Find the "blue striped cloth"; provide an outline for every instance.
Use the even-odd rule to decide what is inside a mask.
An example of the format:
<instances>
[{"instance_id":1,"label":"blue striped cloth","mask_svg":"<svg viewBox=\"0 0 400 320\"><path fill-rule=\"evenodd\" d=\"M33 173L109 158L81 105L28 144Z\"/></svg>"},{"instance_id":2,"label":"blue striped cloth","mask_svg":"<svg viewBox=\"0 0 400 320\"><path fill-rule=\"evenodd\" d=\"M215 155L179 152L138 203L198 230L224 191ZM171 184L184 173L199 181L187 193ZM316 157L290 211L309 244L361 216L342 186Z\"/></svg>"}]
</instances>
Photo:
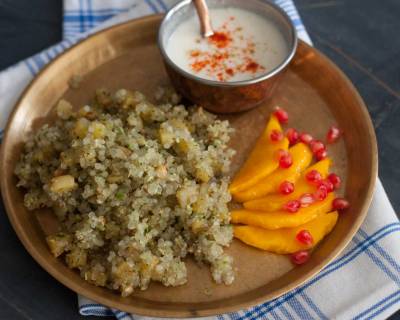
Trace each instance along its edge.
<instances>
[{"instance_id":1,"label":"blue striped cloth","mask_svg":"<svg viewBox=\"0 0 400 320\"><path fill-rule=\"evenodd\" d=\"M241 320L260 319L303 319L384 319L400 308L400 224L379 180L378 181L373 200L367 217L361 228L342 255L324 269L315 277L300 287L276 299L249 309L208 318ZM162 12L168 9L177 0L64 0L63 41L7 69L0 72L0 108L2 112L0 118L0 139L2 134L8 115L22 91L42 67L67 48L86 37L91 33L106 27L145 15ZM83 315L114 316L118 319L150 319L142 316L133 315L103 306L84 297L78 296L79 312ZM292 0L275 0L292 18L300 38L311 44L311 42L294 5Z\"/></svg>"}]
</instances>

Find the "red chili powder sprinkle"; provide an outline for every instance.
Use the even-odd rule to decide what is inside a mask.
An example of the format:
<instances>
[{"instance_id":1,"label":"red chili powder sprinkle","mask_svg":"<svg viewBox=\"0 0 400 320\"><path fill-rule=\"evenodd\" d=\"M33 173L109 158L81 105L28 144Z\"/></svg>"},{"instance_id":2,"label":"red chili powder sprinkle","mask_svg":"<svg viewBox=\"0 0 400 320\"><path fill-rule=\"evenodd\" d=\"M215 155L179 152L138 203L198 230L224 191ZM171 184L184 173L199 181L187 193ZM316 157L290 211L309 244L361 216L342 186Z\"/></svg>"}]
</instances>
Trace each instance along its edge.
<instances>
[{"instance_id":1,"label":"red chili powder sprinkle","mask_svg":"<svg viewBox=\"0 0 400 320\"><path fill-rule=\"evenodd\" d=\"M227 47L232 40L227 33L223 32L215 32L213 35L208 38L210 43L211 43L219 48L223 48Z\"/></svg>"},{"instance_id":2,"label":"red chili powder sprinkle","mask_svg":"<svg viewBox=\"0 0 400 320\"><path fill-rule=\"evenodd\" d=\"M200 50L196 49L188 52L190 60L190 67L195 73L204 72L220 81L226 81L238 73L249 73L254 74L258 71L265 70L264 66L257 63L254 59L255 48L256 46L251 37L244 39L242 32L242 28L234 25L230 26L230 22L236 17L230 17L212 36L210 36L207 41L211 46L206 50ZM238 39L244 46L244 47L235 43Z\"/></svg>"},{"instance_id":3,"label":"red chili powder sprinkle","mask_svg":"<svg viewBox=\"0 0 400 320\"><path fill-rule=\"evenodd\" d=\"M247 72L248 71L253 73L257 72L260 66L259 64L253 61L252 61L248 63L245 68Z\"/></svg>"},{"instance_id":4,"label":"red chili powder sprinkle","mask_svg":"<svg viewBox=\"0 0 400 320\"><path fill-rule=\"evenodd\" d=\"M232 68L229 68L225 69L225 71L229 76L233 76L234 74L234 70Z\"/></svg>"},{"instance_id":5,"label":"red chili powder sprinkle","mask_svg":"<svg viewBox=\"0 0 400 320\"><path fill-rule=\"evenodd\" d=\"M195 62L191 64L192 69L196 72L199 72L206 67L210 63L209 60L202 60L198 61L195 61Z\"/></svg>"},{"instance_id":6,"label":"red chili powder sprinkle","mask_svg":"<svg viewBox=\"0 0 400 320\"><path fill-rule=\"evenodd\" d=\"M200 55L200 51L198 50L192 50L190 54L192 58L193 57L198 57Z\"/></svg>"}]
</instances>

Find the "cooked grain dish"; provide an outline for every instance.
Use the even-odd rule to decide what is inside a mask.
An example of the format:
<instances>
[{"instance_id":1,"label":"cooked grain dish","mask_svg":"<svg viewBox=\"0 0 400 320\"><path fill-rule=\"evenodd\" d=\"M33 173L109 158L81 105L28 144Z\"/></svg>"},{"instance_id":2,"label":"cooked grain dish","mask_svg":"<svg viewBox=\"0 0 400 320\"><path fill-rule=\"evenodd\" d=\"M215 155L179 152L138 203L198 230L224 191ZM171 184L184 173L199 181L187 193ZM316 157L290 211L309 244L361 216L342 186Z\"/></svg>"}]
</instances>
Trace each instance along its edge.
<instances>
[{"instance_id":1,"label":"cooked grain dish","mask_svg":"<svg viewBox=\"0 0 400 320\"><path fill-rule=\"evenodd\" d=\"M158 105L151 104L142 93L121 89L112 94L105 90L98 90L92 102L76 111L68 101L61 100L56 107L57 119L53 125L44 125L26 141L23 152L15 170L18 180L18 186L25 189L24 204L30 210L46 207L52 208L60 223L60 232L47 237L49 248L55 257L61 256L70 268L78 269L82 278L91 283L120 291L123 296L128 296L137 288L146 289L151 280L158 281L167 286L178 286L187 282L187 272L184 258L190 254L200 263L209 264L213 280L218 283L230 284L234 279L233 262L232 257L223 252L232 240L232 231L227 204L230 200L227 172L234 152L228 146L231 129L228 122L219 120L213 115L198 107L187 108L179 104L178 96L169 90L160 89L156 94Z\"/></svg>"}]
</instances>

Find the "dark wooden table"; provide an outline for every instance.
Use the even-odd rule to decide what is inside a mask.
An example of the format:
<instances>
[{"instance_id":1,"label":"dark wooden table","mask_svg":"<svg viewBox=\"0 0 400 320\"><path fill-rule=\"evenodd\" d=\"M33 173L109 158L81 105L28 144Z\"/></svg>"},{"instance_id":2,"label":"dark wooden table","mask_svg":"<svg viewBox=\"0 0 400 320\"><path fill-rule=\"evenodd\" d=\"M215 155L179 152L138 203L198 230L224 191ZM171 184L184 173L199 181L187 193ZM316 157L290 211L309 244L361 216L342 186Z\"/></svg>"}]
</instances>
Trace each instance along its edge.
<instances>
[{"instance_id":1,"label":"dark wooden table","mask_svg":"<svg viewBox=\"0 0 400 320\"><path fill-rule=\"evenodd\" d=\"M304 22L316 47L322 51L340 66L356 86L365 100L373 120L379 143L379 174L396 212L400 212L400 134L400 0L295 0ZM4 208L0 205L0 319L91 319L78 315L76 295L49 276L27 253L15 235L4 212ZM0 70L59 41L61 36L62 0L0 0ZM400 318L399 312L390 319Z\"/></svg>"}]
</instances>

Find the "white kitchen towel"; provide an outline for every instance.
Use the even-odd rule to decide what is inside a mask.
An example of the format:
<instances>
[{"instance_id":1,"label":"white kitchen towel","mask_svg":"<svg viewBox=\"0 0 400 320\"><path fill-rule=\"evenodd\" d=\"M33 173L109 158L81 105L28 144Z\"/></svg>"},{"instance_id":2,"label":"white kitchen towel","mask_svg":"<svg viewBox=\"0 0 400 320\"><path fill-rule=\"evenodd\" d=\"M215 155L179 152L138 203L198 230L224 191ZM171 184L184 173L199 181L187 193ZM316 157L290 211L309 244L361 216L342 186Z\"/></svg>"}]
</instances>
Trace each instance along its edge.
<instances>
[{"instance_id":1,"label":"white kitchen towel","mask_svg":"<svg viewBox=\"0 0 400 320\"><path fill-rule=\"evenodd\" d=\"M370 210L366 219L361 228L344 252L337 259L304 285L276 299L246 310L217 316L209 319L278 319L384 319L400 308L400 224L380 182L378 181ZM84 38L89 34L112 25L142 16L166 11L177 0L64 0L64 37L63 41L7 69L0 72L0 111L0 135L2 135L9 114L22 91L43 66L67 48ZM106 307L80 296L78 297L80 313L84 315L114 316L118 319L150 319L137 315L133 315ZM292 0L276 0L275 2L288 13L296 27L299 37L307 42L311 43Z\"/></svg>"}]
</instances>

